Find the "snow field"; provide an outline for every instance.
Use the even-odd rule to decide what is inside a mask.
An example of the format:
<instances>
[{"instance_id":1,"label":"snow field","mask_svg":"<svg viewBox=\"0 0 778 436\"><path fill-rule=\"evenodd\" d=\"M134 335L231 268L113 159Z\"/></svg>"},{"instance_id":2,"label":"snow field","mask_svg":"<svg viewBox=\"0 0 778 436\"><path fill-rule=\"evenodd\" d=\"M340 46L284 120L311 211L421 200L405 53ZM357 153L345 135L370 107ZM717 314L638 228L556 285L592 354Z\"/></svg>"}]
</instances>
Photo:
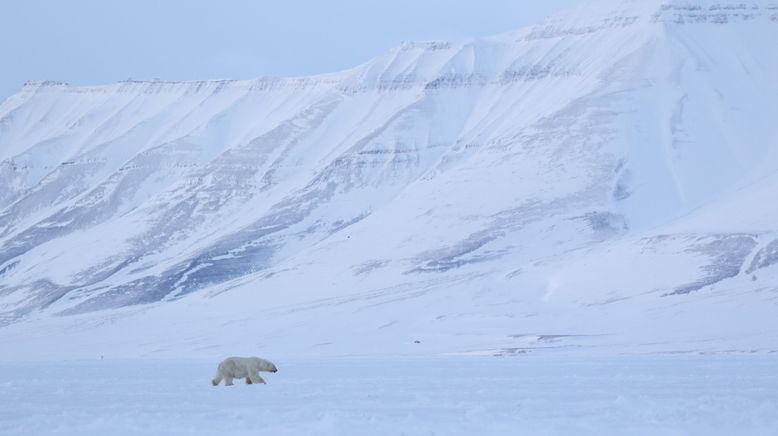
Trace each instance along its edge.
<instances>
[{"instance_id":1,"label":"snow field","mask_svg":"<svg viewBox=\"0 0 778 436\"><path fill-rule=\"evenodd\" d=\"M778 435L778 356L646 356L582 358L561 354L508 358L463 358L363 360L275 360L280 372L264 375L268 385L252 386L239 383L232 387L214 387L209 384L219 360L145 360L0 363L0 434L7 435L249 435L259 434L282 435L310 434L325 435L511 435Z\"/></svg>"}]
</instances>

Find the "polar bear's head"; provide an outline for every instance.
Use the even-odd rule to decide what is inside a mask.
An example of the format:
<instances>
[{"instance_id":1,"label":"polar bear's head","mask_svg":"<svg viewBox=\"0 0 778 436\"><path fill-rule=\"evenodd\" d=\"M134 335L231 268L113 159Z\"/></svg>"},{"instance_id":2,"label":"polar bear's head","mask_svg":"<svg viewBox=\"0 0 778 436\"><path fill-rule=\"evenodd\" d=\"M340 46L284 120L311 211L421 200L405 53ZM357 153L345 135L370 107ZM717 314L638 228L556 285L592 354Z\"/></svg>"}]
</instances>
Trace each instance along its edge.
<instances>
[{"instance_id":1,"label":"polar bear's head","mask_svg":"<svg viewBox=\"0 0 778 436\"><path fill-rule=\"evenodd\" d=\"M254 358L258 369L261 371L274 373L278 371L275 365L271 362L267 360L259 358Z\"/></svg>"}]
</instances>

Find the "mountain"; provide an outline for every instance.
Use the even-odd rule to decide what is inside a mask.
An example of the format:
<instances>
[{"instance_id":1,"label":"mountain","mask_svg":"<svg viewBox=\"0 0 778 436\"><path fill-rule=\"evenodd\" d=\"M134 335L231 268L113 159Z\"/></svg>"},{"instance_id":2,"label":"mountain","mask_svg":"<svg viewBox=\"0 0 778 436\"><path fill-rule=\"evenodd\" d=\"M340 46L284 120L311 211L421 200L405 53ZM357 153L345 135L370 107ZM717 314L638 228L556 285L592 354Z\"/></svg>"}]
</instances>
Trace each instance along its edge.
<instances>
[{"instance_id":1,"label":"mountain","mask_svg":"<svg viewBox=\"0 0 778 436\"><path fill-rule=\"evenodd\" d=\"M358 67L338 73L310 77L198 82L126 81L111 85L79 87L57 82L30 82L0 105L0 324L0 341L31 357L53 353L77 357L108 352L120 355L207 354L218 350L271 349L294 355L481 353L510 354L542 349L601 349L643 352L775 351L778 326L778 95L778 3L770 1L594 1L524 30L460 43L408 42Z\"/></svg>"}]
</instances>

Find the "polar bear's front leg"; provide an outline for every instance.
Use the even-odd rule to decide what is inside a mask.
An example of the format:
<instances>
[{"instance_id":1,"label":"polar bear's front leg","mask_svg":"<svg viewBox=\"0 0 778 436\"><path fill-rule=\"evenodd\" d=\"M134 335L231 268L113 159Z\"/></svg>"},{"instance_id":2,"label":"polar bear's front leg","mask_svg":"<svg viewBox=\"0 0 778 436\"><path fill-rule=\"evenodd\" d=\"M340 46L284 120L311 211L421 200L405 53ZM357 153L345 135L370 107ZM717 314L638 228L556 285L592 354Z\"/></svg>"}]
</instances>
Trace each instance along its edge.
<instances>
[{"instance_id":1,"label":"polar bear's front leg","mask_svg":"<svg viewBox=\"0 0 778 436\"><path fill-rule=\"evenodd\" d=\"M225 386L232 386L233 384L233 377L229 376L226 376L225 379Z\"/></svg>"},{"instance_id":2,"label":"polar bear's front leg","mask_svg":"<svg viewBox=\"0 0 778 436\"><path fill-rule=\"evenodd\" d=\"M266 384L265 380L260 376L258 372L252 372L254 373L249 373L249 377L251 382L254 384Z\"/></svg>"}]
</instances>

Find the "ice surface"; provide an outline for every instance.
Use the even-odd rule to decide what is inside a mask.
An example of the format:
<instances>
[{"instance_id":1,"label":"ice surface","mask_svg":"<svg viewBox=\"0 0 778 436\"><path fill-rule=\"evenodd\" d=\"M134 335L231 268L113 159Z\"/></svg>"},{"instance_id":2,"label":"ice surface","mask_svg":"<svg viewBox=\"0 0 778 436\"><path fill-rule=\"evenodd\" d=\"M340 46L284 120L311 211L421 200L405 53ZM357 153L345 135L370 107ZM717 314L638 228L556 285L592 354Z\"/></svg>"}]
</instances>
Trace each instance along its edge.
<instances>
[{"instance_id":1,"label":"ice surface","mask_svg":"<svg viewBox=\"0 0 778 436\"><path fill-rule=\"evenodd\" d=\"M109 434L114 435L253 435L259 433L277 435L497 435L520 434L545 435L633 435L713 436L718 435L769 436L778 433L778 362L775 357L757 356L639 356L580 360L566 355L547 359L526 357L365 360L276 361L279 373L266 375L267 385L210 386L210 381L217 361L175 360L114 361L102 360L18 364L0 363L0 427L4 436Z\"/></svg>"}]
</instances>

